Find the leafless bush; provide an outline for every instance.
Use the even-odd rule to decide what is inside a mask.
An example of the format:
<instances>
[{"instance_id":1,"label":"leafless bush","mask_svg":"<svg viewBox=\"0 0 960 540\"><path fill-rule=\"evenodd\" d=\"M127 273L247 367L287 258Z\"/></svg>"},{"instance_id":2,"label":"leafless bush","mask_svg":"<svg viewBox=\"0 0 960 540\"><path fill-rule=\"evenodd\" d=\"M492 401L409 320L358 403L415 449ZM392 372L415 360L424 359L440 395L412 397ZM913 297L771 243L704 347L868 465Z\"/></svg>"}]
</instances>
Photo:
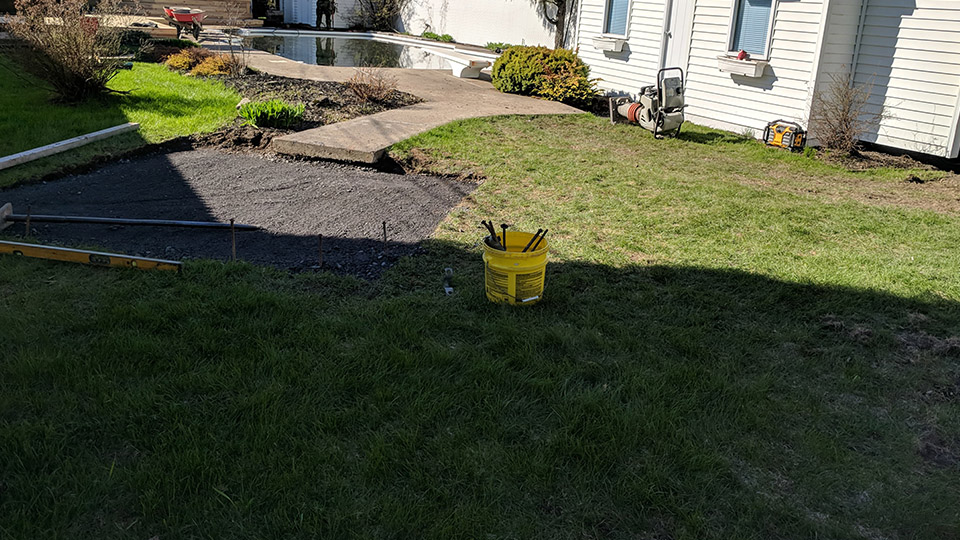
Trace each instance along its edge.
<instances>
[{"instance_id":1,"label":"leafless bush","mask_svg":"<svg viewBox=\"0 0 960 540\"><path fill-rule=\"evenodd\" d=\"M398 82L396 78L388 75L383 69L377 68L357 68L357 73L344 83L354 95L359 99L365 102L379 103L388 100L397 89Z\"/></svg>"},{"instance_id":2,"label":"leafless bush","mask_svg":"<svg viewBox=\"0 0 960 540\"><path fill-rule=\"evenodd\" d=\"M855 84L849 71L844 70L840 73L830 74L831 79L826 88L816 91L813 98L810 122L810 128L824 148L842 155L851 155L859 150L861 138L866 134L876 130L883 119L888 118L883 106L878 110L869 110L868 105L872 90L872 85L861 85Z\"/></svg>"},{"instance_id":3,"label":"leafless bush","mask_svg":"<svg viewBox=\"0 0 960 540\"><path fill-rule=\"evenodd\" d=\"M247 13L247 3L239 0L225 0L226 16L224 23L227 43L226 51L230 59L226 64L231 76L240 76L246 74L249 57L249 50L240 35L240 30L244 25L244 20Z\"/></svg>"},{"instance_id":4,"label":"leafless bush","mask_svg":"<svg viewBox=\"0 0 960 540\"><path fill-rule=\"evenodd\" d=\"M20 67L50 85L61 101L74 102L108 92L107 84L116 73L123 60L116 58L121 49L122 30L114 21L128 10L121 6L121 0L101 0L92 5L88 0L16 0L16 15L8 19L9 32L14 39L12 44L5 49Z\"/></svg>"},{"instance_id":5,"label":"leafless bush","mask_svg":"<svg viewBox=\"0 0 960 540\"><path fill-rule=\"evenodd\" d=\"M370 30L391 31L396 31L395 22L411 0L356 0L354 13L349 18L352 25Z\"/></svg>"}]
</instances>

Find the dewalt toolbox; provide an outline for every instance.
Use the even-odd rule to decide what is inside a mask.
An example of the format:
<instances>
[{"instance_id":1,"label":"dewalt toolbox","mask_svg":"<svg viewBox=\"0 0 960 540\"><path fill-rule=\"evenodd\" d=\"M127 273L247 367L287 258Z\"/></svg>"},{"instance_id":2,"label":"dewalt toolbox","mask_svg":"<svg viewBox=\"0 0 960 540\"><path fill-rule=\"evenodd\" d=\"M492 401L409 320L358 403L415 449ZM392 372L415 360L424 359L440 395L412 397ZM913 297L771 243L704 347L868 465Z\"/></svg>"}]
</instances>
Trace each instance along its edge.
<instances>
[{"instance_id":1,"label":"dewalt toolbox","mask_svg":"<svg viewBox=\"0 0 960 540\"><path fill-rule=\"evenodd\" d=\"M806 133L799 124L783 120L775 120L767 125L764 131L763 139L767 145L796 150L802 149L805 143Z\"/></svg>"}]
</instances>

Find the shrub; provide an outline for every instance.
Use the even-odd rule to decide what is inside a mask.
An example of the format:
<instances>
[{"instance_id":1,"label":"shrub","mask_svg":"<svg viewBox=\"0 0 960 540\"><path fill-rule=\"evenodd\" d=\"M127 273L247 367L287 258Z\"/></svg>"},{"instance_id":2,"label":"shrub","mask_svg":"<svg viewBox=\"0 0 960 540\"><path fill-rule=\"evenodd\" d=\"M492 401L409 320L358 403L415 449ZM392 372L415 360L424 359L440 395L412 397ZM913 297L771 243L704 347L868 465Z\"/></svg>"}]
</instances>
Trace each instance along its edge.
<instances>
[{"instance_id":1,"label":"shrub","mask_svg":"<svg viewBox=\"0 0 960 540\"><path fill-rule=\"evenodd\" d=\"M484 47L495 52L500 52L505 51L513 46L512 44L499 42L488 42Z\"/></svg>"},{"instance_id":2,"label":"shrub","mask_svg":"<svg viewBox=\"0 0 960 540\"><path fill-rule=\"evenodd\" d=\"M390 98L397 88L397 79L389 76L382 69L372 68L358 68L357 73L345 82L346 85L349 89L356 97L365 102L372 102L376 103L383 102Z\"/></svg>"},{"instance_id":3,"label":"shrub","mask_svg":"<svg viewBox=\"0 0 960 540\"><path fill-rule=\"evenodd\" d=\"M87 0L15 0L17 15L7 18L7 27L14 40L13 46L6 47L7 53L24 69L51 86L60 101L73 102L109 92L107 85L124 61L116 57L121 51L122 32L114 28L114 19L124 12L120 0L101 0L90 7ZM56 20L59 24L47 24L50 19Z\"/></svg>"},{"instance_id":4,"label":"shrub","mask_svg":"<svg viewBox=\"0 0 960 540\"><path fill-rule=\"evenodd\" d=\"M529 95L535 95L542 84L542 79L545 71L544 66L550 50L544 47L528 47L523 46L511 48L504 52L495 62L492 69L492 80L494 87L502 92Z\"/></svg>"},{"instance_id":5,"label":"shrub","mask_svg":"<svg viewBox=\"0 0 960 540\"><path fill-rule=\"evenodd\" d=\"M454 41L453 37L449 34L444 34L440 35L433 32L425 31L420 37L437 41L450 43Z\"/></svg>"},{"instance_id":6,"label":"shrub","mask_svg":"<svg viewBox=\"0 0 960 540\"><path fill-rule=\"evenodd\" d=\"M259 127L289 128L301 121L305 108L304 104L292 105L277 99L273 100L247 103L240 108L240 115L245 119L247 124Z\"/></svg>"},{"instance_id":7,"label":"shrub","mask_svg":"<svg viewBox=\"0 0 960 540\"><path fill-rule=\"evenodd\" d=\"M502 92L536 96L578 106L588 105L597 95L595 80L589 79L589 68L574 51L563 49L548 49L544 47L515 46L508 49L495 61L492 71L493 85Z\"/></svg>"},{"instance_id":8,"label":"shrub","mask_svg":"<svg viewBox=\"0 0 960 540\"><path fill-rule=\"evenodd\" d=\"M181 50L189 48L199 48L199 45L191 41L167 38L161 39L152 39L147 41L142 44L135 54L135 60L143 62L163 62L169 57L180 52Z\"/></svg>"},{"instance_id":9,"label":"shrub","mask_svg":"<svg viewBox=\"0 0 960 540\"><path fill-rule=\"evenodd\" d=\"M855 85L848 70L838 74L831 74L830 81L824 89L817 90L813 96L810 121L810 129L823 147L843 155L848 155L858 152L862 135L876 129L887 115L884 107L872 111L867 109L872 90L871 85Z\"/></svg>"},{"instance_id":10,"label":"shrub","mask_svg":"<svg viewBox=\"0 0 960 540\"><path fill-rule=\"evenodd\" d=\"M216 55L204 59L191 70L190 74L196 76L204 76L227 75L232 73L230 65L231 57L224 55Z\"/></svg>"},{"instance_id":11,"label":"shrub","mask_svg":"<svg viewBox=\"0 0 960 540\"><path fill-rule=\"evenodd\" d=\"M558 71L544 76L542 85L537 95L550 100L561 102L581 108L590 106L598 95L595 83L587 78L581 71L569 66L562 66Z\"/></svg>"},{"instance_id":12,"label":"shrub","mask_svg":"<svg viewBox=\"0 0 960 540\"><path fill-rule=\"evenodd\" d=\"M150 34L137 30L126 30L122 32L120 40L120 48L122 52L127 53L136 52L144 43L148 42L151 38Z\"/></svg>"},{"instance_id":13,"label":"shrub","mask_svg":"<svg viewBox=\"0 0 960 540\"><path fill-rule=\"evenodd\" d=\"M355 5L354 12L349 18L353 27L385 31L394 31L394 23L410 0L357 0Z\"/></svg>"},{"instance_id":14,"label":"shrub","mask_svg":"<svg viewBox=\"0 0 960 540\"><path fill-rule=\"evenodd\" d=\"M189 71L205 60L214 55L209 50L202 48L188 48L180 51L168 57L165 63L169 68L179 71Z\"/></svg>"}]
</instances>

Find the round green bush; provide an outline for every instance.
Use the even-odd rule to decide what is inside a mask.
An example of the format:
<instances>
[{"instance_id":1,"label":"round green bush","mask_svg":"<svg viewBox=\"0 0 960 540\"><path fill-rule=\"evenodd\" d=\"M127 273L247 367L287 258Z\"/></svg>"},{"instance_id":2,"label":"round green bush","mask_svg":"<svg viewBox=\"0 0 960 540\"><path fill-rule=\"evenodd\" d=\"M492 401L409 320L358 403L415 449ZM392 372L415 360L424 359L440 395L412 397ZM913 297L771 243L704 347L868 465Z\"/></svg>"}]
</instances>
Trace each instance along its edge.
<instances>
[{"instance_id":1,"label":"round green bush","mask_svg":"<svg viewBox=\"0 0 960 540\"><path fill-rule=\"evenodd\" d=\"M577 106L587 106L597 95L595 80L589 79L589 68L578 56L575 51L564 49L550 49L543 47L514 46L504 51L495 62L492 71L492 83L501 92L536 96Z\"/></svg>"}]
</instances>

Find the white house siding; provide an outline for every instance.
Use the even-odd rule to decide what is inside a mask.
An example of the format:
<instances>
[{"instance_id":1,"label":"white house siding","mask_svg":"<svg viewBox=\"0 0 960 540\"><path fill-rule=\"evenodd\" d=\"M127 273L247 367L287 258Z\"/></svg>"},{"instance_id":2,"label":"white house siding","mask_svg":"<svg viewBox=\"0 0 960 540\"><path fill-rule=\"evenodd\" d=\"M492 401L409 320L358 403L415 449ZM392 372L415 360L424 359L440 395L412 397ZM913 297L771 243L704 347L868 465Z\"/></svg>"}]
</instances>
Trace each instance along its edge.
<instances>
[{"instance_id":1,"label":"white house siding","mask_svg":"<svg viewBox=\"0 0 960 540\"><path fill-rule=\"evenodd\" d=\"M696 0L687 85L687 118L697 123L740 132L749 131L758 136L767 123L778 118L806 123L808 104L811 94L811 86L815 81L813 74L820 36L823 2L819 0L782 0L776 4L773 32L769 53L769 64L761 78L748 78L719 71L717 56L727 52L733 0Z\"/></svg>"},{"instance_id":2,"label":"white house siding","mask_svg":"<svg viewBox=\"0 0 960 540\"><path fill-rule=\"evenodd\" d=\"M438 34L451 34L458 42L482 45L491 42L498 42L516 44L554 46L554 28L543 16L534 0L412 0L401 17L401 30L418 35L428 29ZM575 20L576 14L570 16Z\"/></svg>"},{"instance_id":3,"label":"white house siding","mask_svg":"<svg viewBox=\"0 0 960 540\"><path fill-rule=\"evenodd\" d=\"M601 79L598 83L599 87L612 93L636 94L641 87L654 83L659 66L662 42L665 6L664 0L633 0L627 30L627 41L621 53L604 52L594 48L593 38L602 35L606 0L582 0L577 38L580 57L591 67L591 77Z\"/></svg>"},{"instance_id":4,"label":"white house siding","mask_svg":"<svg viewBox=\"0 0 960 540\"><path fill-rule=\"evenodd\" d=\"M282 0L282 8L284 12L284 22L291 24L298 24L316 25L316 0ZM355 0L337 0L336 5L337 10L334 15L333 22L333 26L337 28L346 28L350 26L351 15L354 13L356 6Z\"/></svg>"},{"instance_id":5,"label":"white house siding","mask_svg":"<svg viewBox=\"0 0 960 540\"><path fill-rule=\"evenodd\" d=\"M398 30L420 35L427 29L438 34L450 33L458 42L484 45L489 42L534 45L540 44L552 47L554 43L554 29L542 15L535 0L411 0L398 22ZM316 0L283 0L285 23L316 24ZM356 0L337 0L337 11L334 18L334 27L347 28L356 9ZM576 19L576 12L570 15L570 29Z\"/></svg>"},{"instance_id":6,"label":"white house siding","mask_svg":"<svg viewBox=\"0 0 960 540\"><path fill-rule=\"evenodd\" d=\"M951 134L956 130L958 95L960 88L960 2L953 0L870 0L867 7L854 81L871 87L870 109L876 113L882 106L886 115L877 133L868 134L863 140L893 147L942 156L951 157Z\"/></svg>"}]
</instances>

